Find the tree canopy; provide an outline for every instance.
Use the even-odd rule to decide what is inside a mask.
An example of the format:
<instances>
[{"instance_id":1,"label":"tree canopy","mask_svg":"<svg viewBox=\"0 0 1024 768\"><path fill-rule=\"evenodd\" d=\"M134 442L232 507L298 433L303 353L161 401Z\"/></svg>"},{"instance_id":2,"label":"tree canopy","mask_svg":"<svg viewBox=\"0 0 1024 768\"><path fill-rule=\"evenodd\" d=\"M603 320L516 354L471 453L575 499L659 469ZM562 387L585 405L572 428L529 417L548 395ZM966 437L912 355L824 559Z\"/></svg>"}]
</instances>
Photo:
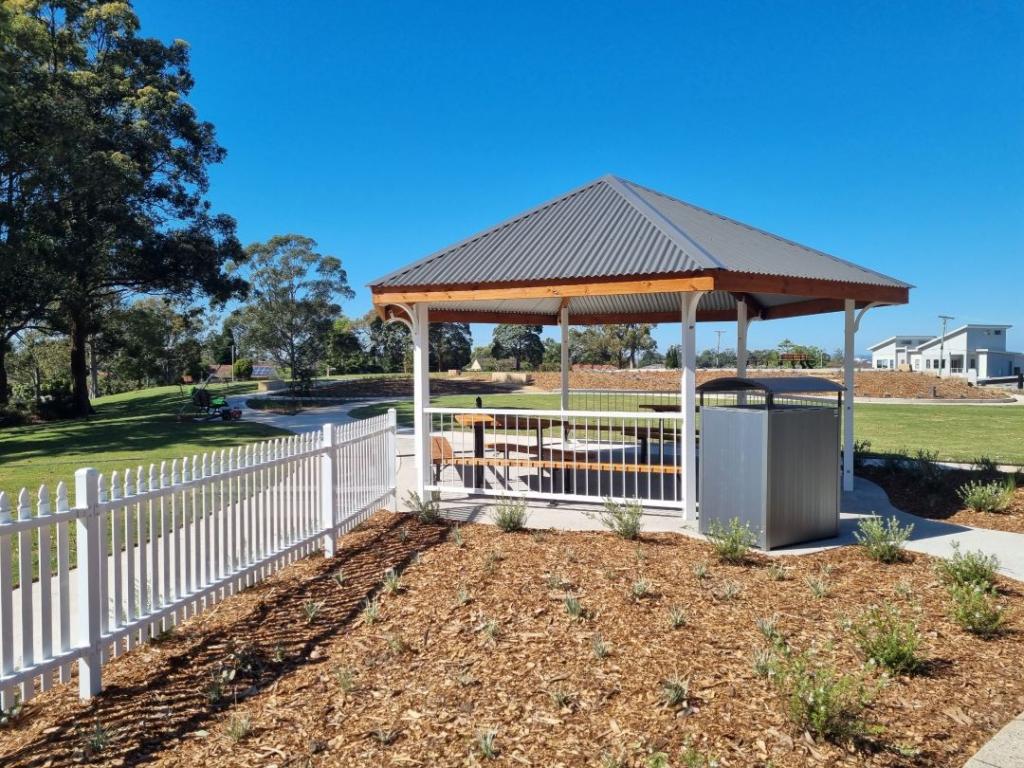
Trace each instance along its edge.
<instances>
[{"instance_id":1,"label":"tree canopy","mask_svg":"<svg viewBox=\"0 0 1024 768\"><path fill-rule=\"evenodd\" d=\"M251 286L251 298L235 315L235 325L242 327L249 343L272 358L279 366L287 366L293 379L304 380L311 378L318 362L326 356L328 342L334 322L341 311L340 300L353 297L340 259L319 253L313 238L290 234L274 236L268 242L251 244L246 250Z\"/></svg>"},{"instance_id":2,"label":"tree canopy","mask_svg":"<svg viewBox=\"0 0 1024 768\"><path fill-rule=\"evenodd\" d=\"M41 0L4 7L4 104L27 123L19 130L3 120L3 180L8 191L17 190L18 205L4 211L4 245L20 264L32 253L44 267L53 296L44 296L51 325L69 335L74 411L78 416L90 411L87 386L86 341L96 329L101 310L115 297L144 293L187 297L201 292L220 302L245 290L245 281L226 272L226 263L244 259L231 217L214 214L207 199L209 166L222 161L226 151L217 143L212 124L200 120L187 98L193 86L187 44L179 40L168 43L138 35L139 21L129 3L94 0Z\"/></svg>"},{"instance_id":3,"label":"tree canopy","mask_svg":"<svg viewBox=\"0 0 1024 768\"><path fill-rule=\"evenodd\" d=\"M491 351L495 359L513 358L515 370L520 370L523 362L527 363L532 367L539 367L544 357L544 345L541 339L542 325L523 325L499 324L494 329Z\"/></svg>"}]
</instances>

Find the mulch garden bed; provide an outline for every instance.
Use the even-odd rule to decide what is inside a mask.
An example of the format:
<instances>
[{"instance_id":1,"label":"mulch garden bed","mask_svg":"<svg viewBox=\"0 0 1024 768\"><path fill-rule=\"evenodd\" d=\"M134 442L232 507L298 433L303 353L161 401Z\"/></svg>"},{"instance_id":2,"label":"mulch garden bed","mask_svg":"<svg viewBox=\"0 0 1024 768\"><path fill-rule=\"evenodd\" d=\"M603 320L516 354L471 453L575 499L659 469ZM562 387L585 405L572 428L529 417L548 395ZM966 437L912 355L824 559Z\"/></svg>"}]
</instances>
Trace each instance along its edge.
<instances>
[{"instance_id":1,"label":"mulch garden bed","mask_svg":"<svg viewBox=\"0 0 1024 768\"><path fill-rule=\"evenodd\" d=\"M706 543L671 534L645 535L638 544L603 533L502 533L491 526L463 525L461 547L442 525L423 525L408 517L382 513L342 540L335 561L310 556L175 629L167 639L128 653L104 668L106 692L84 705L68 685L34 698L14 724L0 731L0 762L5 768L80 764L207 766L600 766L604 755L621 758L623 766L644 766L655 751L675 757L685 745L728 766L959 766L1004 724L1024 709L1024 598L1014 582L999 583L1010 612L1007 632L987 641L968 634L948 619L949 601L928 557L916 554L893 566L879 565L852 548L782 560L789 576L777 582L763 556L746 565L719 565ZM754 622L772 614L794 649L816 648L843 670L859 669L862 661L842 621L885 599L919 621L927 664L921 674L888 680L868 713L878 733L857 747L813 739L791 723L777 688L754 673L752 655L766 644ZM361 608L390 565L403 568L400 592L381 594L379 618L371 624ZM661 699L663 682L673 678L690 681L685 700L670 707ZM475 745L478 734L493 729L497 757L486 759ZM573 620L563 606L567 591L579 598L586 616ZM826 597L812 598L807 579L823 579L831 586ZM650 583L649 595L636 599L630 588L641 575ZM685 612L686 625L673 629L668 614L674 605ZM694 568L705 562L708 575L698 579Z\"/></svg>"},{"instance_id":2,"label":"mulch garden bed","mask_svg":"<svg viewBox=\"0 0 1024 768\"><path fill-rule=\"evenodd\" d=\"M931 399L1005 399L1006 392L969 386L965 380L952 378L942 379L918 372L882 371L855 371L855 393L857 397ZM571 374L570 385L572 389L608 389L677 391L679 386L679 371L575 371ZM813 369L788 371L772 370L768 371L750 368L747 374L753 377L803 375L818 375L842 384L842 374L833 372L817 372ZM558 372L530 373L536 387L543 389L557 389L560 385ZM716 378L735 375L735 371L719 370L697 370L697 384Z\"/></svg>"},{"instance_id":3,"label":"mulch garden bed","mask_svg":"<svg viewBox=\"0 0 1024 768\"><path fill-rule=\"evenodd\" d=\"M893 469L884 465L869 465L857 468L857 473L881 486L885 491L893 505L902 510L924 518L940 520L954 524L1020 533L1024 533L1024 477L1018 476L1012 501L1007 509L1001 512L978 511L966 508L957 491L969 481L982 482L1000 481L1004 477L976 470L937 469L925 474Z\"/></svg>"}]
</instances>

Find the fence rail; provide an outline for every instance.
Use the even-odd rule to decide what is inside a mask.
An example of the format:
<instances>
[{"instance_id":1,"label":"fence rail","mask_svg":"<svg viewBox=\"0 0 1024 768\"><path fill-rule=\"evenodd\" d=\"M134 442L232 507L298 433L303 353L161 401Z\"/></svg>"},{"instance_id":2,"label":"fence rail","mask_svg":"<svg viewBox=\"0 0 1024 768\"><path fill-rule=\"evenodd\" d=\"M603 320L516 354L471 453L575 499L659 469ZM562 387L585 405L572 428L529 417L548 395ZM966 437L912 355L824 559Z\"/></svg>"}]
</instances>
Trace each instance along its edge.
<instances>
[{"instance_id":1,"label":"fence rail","mask_svg":"<svg viewBox=\"0 0 1024 768\"><path fill-rule=\"evenodd\" d=\"M80 693L84 699L100 692L102 664L318 548L333 557L335 536L349 530L382 506L396 502L396 423L394 410L380 416L344 425L325 425L322 430L103 475L90 467L76 471L73 504L63 481L51 492L45 484L37 492L34 505L26 488L18 493L15 518L7 495L0 492L0 707L6 710L59 682L70 680L72 663L77 662ZM77 557L71 560L72 538Z\"/></svg>"},{"instance_id":2,"label":"fence rail","mask_svg":"<svg viewBox=\"0 0 1024 768\"><path fill-rule=\"evenodd\" d=\"M684 416L677 411L651 412L599 410L530 410L483 408L477 409L432 407L425 409L430 422L430 482L425 489L433 491L466 491L487 495L514 495L526 497L590 502L608 498L620 500L640 499L651 506L677 507L681 497L681 474L679 442L683 433Z\"/></svg>"}]
</instances>

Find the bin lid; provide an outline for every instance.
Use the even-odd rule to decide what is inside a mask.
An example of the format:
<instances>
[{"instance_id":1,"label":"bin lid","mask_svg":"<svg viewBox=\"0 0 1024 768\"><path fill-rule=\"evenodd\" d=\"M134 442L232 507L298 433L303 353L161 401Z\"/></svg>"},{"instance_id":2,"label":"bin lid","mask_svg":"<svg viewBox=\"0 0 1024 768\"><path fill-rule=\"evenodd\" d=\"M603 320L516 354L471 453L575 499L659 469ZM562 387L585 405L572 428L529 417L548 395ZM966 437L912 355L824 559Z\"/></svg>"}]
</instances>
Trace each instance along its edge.
<instances>
[{"instance_id":1,"label":"bin lid","mask_svg":"<svg viewBox=\"0 0 1024 768\"><path fill-rule=\"evenodd\" d=\"M831 380L814 376L777 376L775 377L723 377L710 380L696 387L697 392L729 392L749 390L757 390L775 394L786 393L841 392L845 391L845 387Z\"/></svg>"}]
</instances>

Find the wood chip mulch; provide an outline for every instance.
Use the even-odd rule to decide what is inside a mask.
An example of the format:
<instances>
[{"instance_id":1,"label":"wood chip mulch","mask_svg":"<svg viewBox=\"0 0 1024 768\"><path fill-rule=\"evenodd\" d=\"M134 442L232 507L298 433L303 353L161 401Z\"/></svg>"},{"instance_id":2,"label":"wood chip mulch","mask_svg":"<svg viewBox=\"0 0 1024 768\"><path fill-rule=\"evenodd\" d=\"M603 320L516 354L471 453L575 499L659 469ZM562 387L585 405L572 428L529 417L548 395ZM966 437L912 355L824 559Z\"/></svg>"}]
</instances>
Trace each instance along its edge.
<instances>
[{"instance_id":1,"label":"wood chip mulch","mask_svg":"<svg viewBox=\"0 0 1024 768\"><path fill-rule=\"evenodd\" d=\"M166 640L127 653L104 668L106 692L84 705L67 685L34 698L14 724L0 731L0 764L6 768L79 764L197 766L600 766L603 756L621 757L623 766L643 766L657 750L675 757L685 744L730 766L959 766L1004 724L1024 709L1024 595L1012 581L999 584L1010 610L1009 631L989 641L970 636L949 620L946 590L936 579L930 559L919 554L891 567L874 563L852 548L782 560L789 576L773 581L767 558L756 556L749 565L719 565L706 543L672 534L644 535L639 545L602 533L502 533L491 526L463 525L461 546L448 539L446 528L383 512L341 540L336 560L309 557L176 628ZM790 723L780 694L752 671L752 654L765 643L754 622L773 613L793 648L816 648L843 669L856 670L862 662L842 620L881 600L893 601L920 623L927 665L923 674L889 680L869 712L878 734L857 748L813 739ZM365 598L380 589L384 568L403 567L400 592L380 594L380 619L370 624L362 610ZM671 677L690 681L683 705L664 705L661 684ZM487 760L476 746L477 735L492 729L497 756ZM586 615L573 620L563 607L566 592L578 597ZM828 596L813 598L806 579L825 579L831 586ZM685 611L686 625L673 630L668 618L672 606ZM636 599L631 587L641 576L650 583L649 595ZM693 568L707 562L707 577L698 579ZM602 658L593 650L600 641L609 651Z\"/></svg>"},{"instance_id":2,"label":"wood chip mulch","mask_svg":"<svg viewBox=\"0 0 1024 768\"><path fill-rule=\"evenodd\" d=\"M1016 479L1016 489L1009 507L1002 512L990 512L967 509L957 492L962 486L971 481L984 482L1000 482L1005 478L981 471L953 469L936 471L926 482L913 472L893 471L883 466L870 465L858 468L857 473L880 485L885 491L893 505L902 510L924 518L940 520L954 524L1019 533L1024 533L1024 476L1018 475Z\"/></svg>"}]
</instances>

